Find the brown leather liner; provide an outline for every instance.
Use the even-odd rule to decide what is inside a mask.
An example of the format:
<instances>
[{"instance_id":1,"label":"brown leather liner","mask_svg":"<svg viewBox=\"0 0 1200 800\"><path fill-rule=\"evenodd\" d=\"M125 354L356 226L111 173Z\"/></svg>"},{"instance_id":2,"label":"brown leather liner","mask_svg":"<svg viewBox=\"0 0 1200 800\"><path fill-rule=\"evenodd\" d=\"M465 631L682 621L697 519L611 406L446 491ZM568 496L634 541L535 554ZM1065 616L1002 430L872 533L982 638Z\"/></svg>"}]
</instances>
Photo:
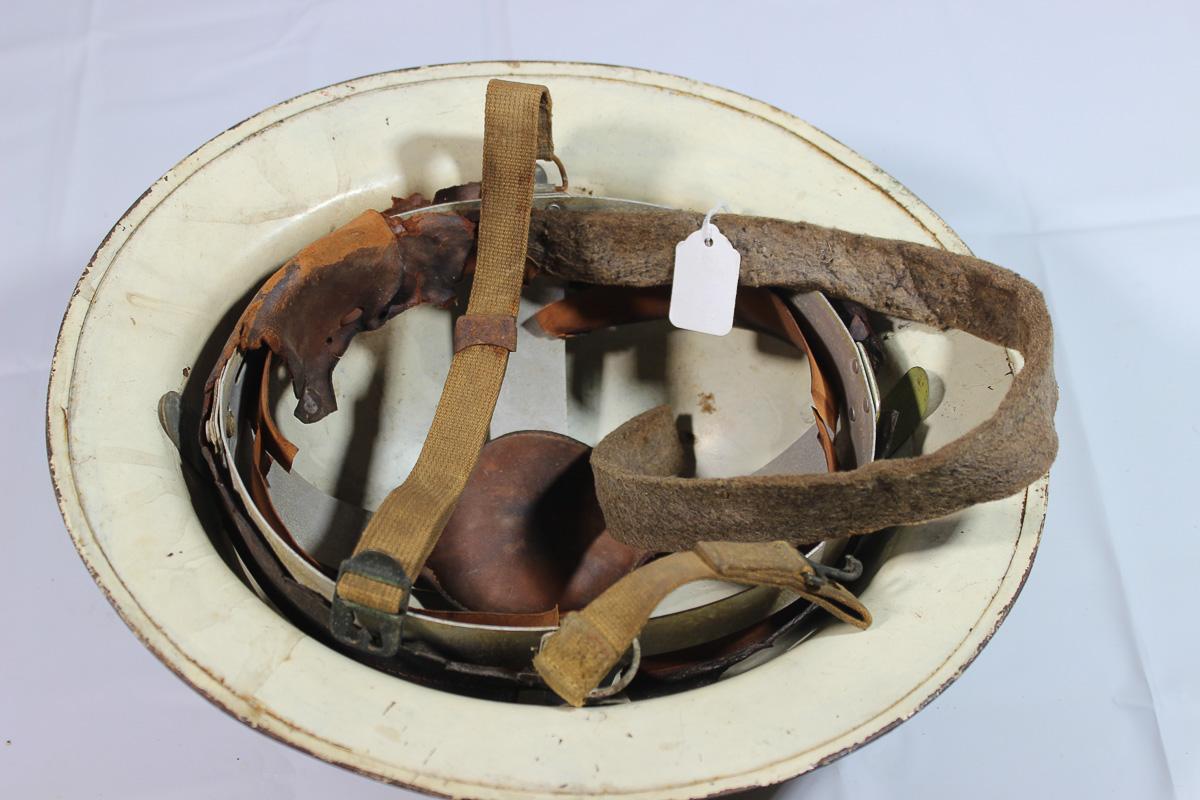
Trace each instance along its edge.
<instances>
[{"instance_id":1,"label":"brown leather liner","mask_svg":"<svg viewBox=\"0 0 1200 800\"><path fill-rule=\"evenodd\" d=\"M671 287L588 286L540 309L532 318L545 334L558 338L565 338L591 332L607 327L668 318Z\"/></svg>"},{"instance_id":2,"label":"brown leather liner","mask_svg":"<svg viewBox=\"0 0 1200 800\"><path fill-rule=\"evenodd\" d=\"M280 435L277 440L270 432L274 422L270 415L269 392L271 357L270 351L265 351L261 359L254 363L252 359L247 361L245 368L249 370L261 369L259 396L250 432L250 468L247 472L247 488L256 506L271 526L297 554L315 567L332 576L332 571L320 564L301 547L288 530L272 500L266 476L277 451L283 454L288 460L283 465L289 470L298 448Z\"/></svg>"},{"instance_id":3,"label":"brown leather liner","mask_svg":"<svg viewBox=\"0 0 1200 800\"><path fill-rule=\"evenodd\" d=\"M261 382L258 399L258 435L255 446L261 446L285 469L290 471L299 449L283 435L274 419L270 403L270 384L273 355L268 349L264 357Z\"/></svg>"},{"instance_id":4,"label":"brown leather liner","mask_svg":"<svg viewBox=\"0 0 1200 800\"><path fill-rule=\"evenodd\" d=\"M646 554L613 540L605 531L604 519L594 492L594 478L588 461L592 449L576 439L546 431L519 431L487 441L455 509L427 563L446 591L468 609L483 612L538 613L554 607L567 611L582 608L614 582L641 563Z\"/></svg>"},{"instance_id":5,"label":"brown leather liner","mask_svg":"<svg viewBox=\"0 0 1200 800\"><path fill-rule=\"evenodd\" d=\"M286 362L298 401L296 416L304 422L315 422L336 409L331 377L334 366L358 331L375 329L403 310L424 303L444 305L454 302L467 258L474 246L474 224L457 215L419 215L402 220L398 233L380 213L370 210L300 251L265 282L244 312L227 347L249 352L266 347Z\"/></svg>"}]
</instances>

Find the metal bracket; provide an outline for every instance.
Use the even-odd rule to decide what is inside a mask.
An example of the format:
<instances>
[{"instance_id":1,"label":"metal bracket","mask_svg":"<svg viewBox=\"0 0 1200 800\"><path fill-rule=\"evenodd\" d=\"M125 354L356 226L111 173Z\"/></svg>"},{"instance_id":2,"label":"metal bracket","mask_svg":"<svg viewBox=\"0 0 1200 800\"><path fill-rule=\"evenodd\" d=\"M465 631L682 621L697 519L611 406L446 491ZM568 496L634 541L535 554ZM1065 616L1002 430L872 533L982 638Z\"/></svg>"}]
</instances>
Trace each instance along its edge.
<instances>
[{"instance_id":1,"label":"metal bracket","mask_svg":"<svg viewBox=\"0 0 1200 800\"><path fill-rule=\"evenodd\" d=\"M641 659L640 638L634 638L631 647L630 664L624 669L617 669L609 686L595 688L588 692L587 699L592 700L601 700L613 697L624 691L629 685L638 672Z\"/></svg>"},{"instance_id":2,"label":"metal bracket","mask_svg":"<svg viewBox=\"0 0 1200 800\"><path fill-rule=\"evenodd\" d=\"M814 573L807 575L805 581L807 587L812 591L816 591L829 581L835 581L839 583L847 583L858 579L863 573L863 564L852 555L846 554L844 558L844 565L841 569L828 565L815 562L802 555L812 568Z\"/></svg>"},{"instance_id":3,"label":"metal bracket","mask_svg":"<svg viewBox=\"0 0 1200 800\"><path fill-rule=\"evenodd\" d=\"M585 697L589 700L606 700L617 696L629 686L639 671L642 654L640 642L640 637L635 637L628 652L629 656L629 663L624 669L619 666L613 670L612 680L608 686L592 688ZM540 639L537 649L539 653L548 639L557 633L557 629L545 632Z\"/></svg>"},{"instance_id":4,"label":"metal bracket","mask_svg":"<svg viewBox=\"0 0 1200 800\"><path fill-rule=\"evenodd\" d=\"M339 568L338 581L346 574L355 574L402 590L399 612L391 613L345 599L335 590L331 603L330 628L333 635L339 642L374 656L388 658L394 656L400 649L403 621L411 594L412 583L398 562L386 554L376 550L365 550L343 561Z\"/></svg>"}]
</instances>

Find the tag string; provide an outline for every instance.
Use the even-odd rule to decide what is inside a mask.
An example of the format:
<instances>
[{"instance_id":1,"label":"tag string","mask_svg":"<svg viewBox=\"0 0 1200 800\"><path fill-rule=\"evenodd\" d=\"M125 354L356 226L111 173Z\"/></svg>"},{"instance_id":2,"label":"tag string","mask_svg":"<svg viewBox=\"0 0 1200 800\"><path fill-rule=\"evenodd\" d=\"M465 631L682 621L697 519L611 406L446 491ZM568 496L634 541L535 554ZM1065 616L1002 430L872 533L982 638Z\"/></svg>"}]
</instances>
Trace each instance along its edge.
<instances>
[{"instance_id":1,"label":"tag string","mask_svg":"<svg viewBox=\"0 0 1200 800\"><path fill-rule=\"evenodd\" d=\"M711 247L713 243L711 232L712 228L711 222L714 215L721 212L726 212L730 211L724 201L718 201L716 205L709 210L704 217L702 225L703 241L705 245Z\"/></svg>"}]
</instances>

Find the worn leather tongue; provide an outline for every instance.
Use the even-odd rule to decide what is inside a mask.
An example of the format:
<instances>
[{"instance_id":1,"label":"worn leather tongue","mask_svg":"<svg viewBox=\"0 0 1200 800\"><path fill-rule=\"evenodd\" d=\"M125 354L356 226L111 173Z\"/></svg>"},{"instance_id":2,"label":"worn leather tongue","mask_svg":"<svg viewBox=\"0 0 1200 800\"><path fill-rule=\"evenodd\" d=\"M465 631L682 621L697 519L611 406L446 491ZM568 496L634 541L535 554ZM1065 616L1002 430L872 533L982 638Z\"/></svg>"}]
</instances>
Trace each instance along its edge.
<instances>
[{"instance_id":1,"label":"worn leather tongue","mask_svg":"<svg viewBox=\"0 0 1200 800\"><path fill-rule=\"evenodd\" d=\"M569 437L545 431L521 431L487 442L454 511L427 563L448 594L471 611L534 613L557 607L565 611L581 608L640 562L643 553L609 537L595 493L588 446Z\"/></svg>"}]
</instances>

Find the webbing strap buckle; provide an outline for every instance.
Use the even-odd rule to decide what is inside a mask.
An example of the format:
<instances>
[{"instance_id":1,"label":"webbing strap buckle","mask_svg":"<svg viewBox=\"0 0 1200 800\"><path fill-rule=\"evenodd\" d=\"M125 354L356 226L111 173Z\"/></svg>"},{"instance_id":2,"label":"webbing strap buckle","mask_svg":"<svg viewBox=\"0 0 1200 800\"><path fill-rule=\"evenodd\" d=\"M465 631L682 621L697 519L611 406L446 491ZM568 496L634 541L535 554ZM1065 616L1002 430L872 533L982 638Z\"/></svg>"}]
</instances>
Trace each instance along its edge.
<instances>
[{"instance_id":1,"label":"webbing strap buckle","mask_svg":"<svg viewBox=\"0 0 1200 800\"><path fill-rule=\"evenodd\" d=\"M346 599L335 589L331 605L330 630L337 641L371 655L387 658L394 656L400 649L402 626L413 584L397 561L383 552L372 550L365 550L343 561L339 567L338 582L346 574L352 574L398 588L403 592L399 612L393 613L384 611Z\"/></svg>"}]
</instances>

